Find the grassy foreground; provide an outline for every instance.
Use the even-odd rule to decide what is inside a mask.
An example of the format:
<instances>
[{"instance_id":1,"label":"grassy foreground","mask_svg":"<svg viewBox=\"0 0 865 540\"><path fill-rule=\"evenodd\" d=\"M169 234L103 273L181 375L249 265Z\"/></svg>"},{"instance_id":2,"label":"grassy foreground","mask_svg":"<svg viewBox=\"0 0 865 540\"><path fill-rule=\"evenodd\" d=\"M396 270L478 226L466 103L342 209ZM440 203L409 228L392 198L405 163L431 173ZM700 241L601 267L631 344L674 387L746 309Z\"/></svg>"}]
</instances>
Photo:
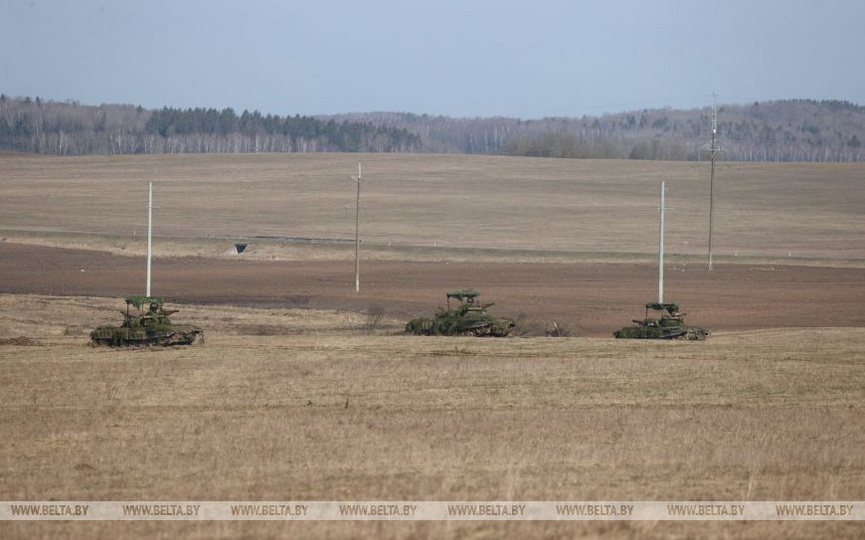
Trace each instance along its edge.
<instances>
[{"instance_id":1,"label":"grassy foreground","mask_svg":"<svg viewBox=\"0 0 865 540\"><path fill-rule=\"evenodd\" d=\"M0 449L0 499L135 500L271 500L865 500L865 431L861 419L865 403L865 329L790 329L720 334L703 343L645 342L587 338L482 340L458 338L415 338L397 335L398 323L386 320L372 335L363 330L362 315L327 312L184 308L194 323L210 316L206 345L178 349L117 350L88 347L83 323L107 300L3 296L0 355L3 445ZM619 537L860 537L864 529L858 523L698 523L612 522L582 523L221 523L60 523L0 523L3 536L170 537L278 537L287 535L486 538L504 535ZM8 340L13 335L28 335L32 344Z\"/></svg>"}]
</instances>

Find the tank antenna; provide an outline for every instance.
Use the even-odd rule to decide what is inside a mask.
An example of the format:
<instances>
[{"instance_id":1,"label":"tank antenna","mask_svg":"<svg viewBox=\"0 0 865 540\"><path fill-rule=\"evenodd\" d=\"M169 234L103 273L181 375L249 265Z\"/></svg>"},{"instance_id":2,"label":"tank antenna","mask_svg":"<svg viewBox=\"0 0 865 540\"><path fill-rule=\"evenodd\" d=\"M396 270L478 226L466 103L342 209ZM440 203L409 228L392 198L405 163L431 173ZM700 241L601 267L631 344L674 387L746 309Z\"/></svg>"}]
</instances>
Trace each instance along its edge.
<instances>
[{"instance_id":1,"label":"tank antenna","mask_svg":"<svg viewBox=\"0 0 865 540\"><path fill-rule=\"evenodd\" d=\"M665 204L665 182L662 182L660 192L660 205L659 209L660 213L659 242L659 249L658 292L658 303L663 305L664 301L663 295L664 265L664 254Z\"/></svg>"},{"instance_id":2,"label":"tank antenna","mask_svg":"<svg viewBox=\"0 0 865 540\"><path fill-rule=\"evenodd\" d=\"M146 296L151 297L151 269L152 247L152 222L153 200L153 187L152 182L149 182L148 215L148 227L147 244L146 267Z\"/></svg>"}]
</instances>

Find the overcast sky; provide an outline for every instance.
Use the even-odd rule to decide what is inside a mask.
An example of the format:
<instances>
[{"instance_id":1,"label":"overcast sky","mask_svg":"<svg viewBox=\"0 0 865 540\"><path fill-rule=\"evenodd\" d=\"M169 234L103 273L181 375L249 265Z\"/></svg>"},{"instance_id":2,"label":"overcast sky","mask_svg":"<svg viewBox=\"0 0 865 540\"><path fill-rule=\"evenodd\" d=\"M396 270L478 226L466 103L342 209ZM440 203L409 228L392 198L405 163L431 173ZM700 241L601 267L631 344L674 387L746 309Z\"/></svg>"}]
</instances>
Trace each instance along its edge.
<instances>
[{"instance_id":1,"label":"overcast sky","mask_svg":"<svg viewBox=\"0 0 865 540\"><path fill-rule=\"evenodd\" d=\"M87 104L128 103L150 108L195 106L257 110L280 115L392 111L464 116L578 116L666 106L690 108L709 105L714 91L722 104L787 98L838 99L865 105L865 0L723 0L712 2L661 0L533 0L529 1L479 0L0 0L0 93Z\"/></svg>"}]
</instances>

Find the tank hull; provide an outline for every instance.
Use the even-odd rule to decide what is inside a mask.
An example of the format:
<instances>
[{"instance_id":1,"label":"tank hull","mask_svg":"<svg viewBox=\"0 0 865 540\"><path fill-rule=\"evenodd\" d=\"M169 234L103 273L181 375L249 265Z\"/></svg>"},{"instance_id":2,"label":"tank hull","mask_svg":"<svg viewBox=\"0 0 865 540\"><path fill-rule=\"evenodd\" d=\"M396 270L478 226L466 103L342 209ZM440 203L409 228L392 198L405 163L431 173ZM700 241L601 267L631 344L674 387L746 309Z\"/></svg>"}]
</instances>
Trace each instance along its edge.
<instances>
[{"instance_id":1,"label":"tank hull","mask_svg":"<svg viewBox=\"0 0 865 540\"><path fill-rule=\"evenodd\" d=\"M160 346L191 345L203 337L203 329L190 325L172 325L171 327L141 328L132 328L116 326L104 326L96 328L90 335L93 344L116 347L137 347Z\"/></svg>"},{"instance_id":2,"label":"tank hull","mask_svg":"<svg viewBox=\"0 0 865 540\"><path fill-rule=\"evenodd\" d=\"M474 320L445 315L434 319L420 318L411 320L406 326L406 332L416 335L437 336L462 336L485 337L508 337L513 333L515 325L514 321L507 319L494 319L490 318Z\"/></svg>"},{"instance_id":3,"label":"tank hull","mask_svg":"<svg viewBox=\"0 0 865 540\"><path fill-rule=\"evenodd\" d=\"M701 341L705 340L708 336L709 332L703 328L688 326L658 327L634 326L625 327L613 333L614 337L622 339L655 339L678 340Z\"/></svg>"}]
</instances>

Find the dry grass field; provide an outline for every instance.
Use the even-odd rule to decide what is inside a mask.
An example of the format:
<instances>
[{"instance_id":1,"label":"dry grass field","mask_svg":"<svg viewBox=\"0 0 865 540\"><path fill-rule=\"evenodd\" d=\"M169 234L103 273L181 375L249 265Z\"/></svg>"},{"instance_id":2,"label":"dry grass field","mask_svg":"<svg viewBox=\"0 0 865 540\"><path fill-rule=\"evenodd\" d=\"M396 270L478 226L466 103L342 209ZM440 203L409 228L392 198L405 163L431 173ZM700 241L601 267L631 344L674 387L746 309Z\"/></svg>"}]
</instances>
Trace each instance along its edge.
<instances>
[{"instance_id":1,"label":"dry grass field","mask_svg":"<svg viewBox=\"0 0 865 540\"><path fill-rule=\"evenodd\" d=\"M395 321L386 321L371 335L349 313L186 307L183 320L209 327L206 345L166 350L118 350L88 347L80 322L95 318L114 303L111 299L2 296L3 332L34 336L31 345L1 345L3 406L0 418L5 441L0 454L0 497L6 499L165 500L416 500L865 500L865 432L861 419L865 405L865 329L768 330L722 334L702 343L618 341L606 338L480 340L399 337ZM505 535L544 537L858 537L864 530L857 523L424 523L95 523L64 524L40 522L0 524L7 537L121 536L200 537L360 536L490 538Z\"/></svg>"},{"instance_id":2,"label":"dry grass field","mask_svg":"<svg viewBox=\"0 0 865 540\"><path fill-rule=\"evenodd\" d=\"M46 158L0 155L0 410L0 499L135 500L865 500L865 390L865 166L722 163L716 178L716 271L700 269L706 246L707 164L552 160L466 156L331 155L197 156ZM2 538L128 537L257 538L299 537L464 538L536 537L663 538L861 538L865 531L858 522L481 522L261 523L201 522L6 522L0 524ZM173 318L206 328L206 344L187 348L116 350L88 346L89 329L115 321L120 296L142 292L147 180L156 182L155 290L182 310ZM447 288L477 285L501 316L523 313L538 324L566 322L578 337L487 340L406 337L400 333L406 318L435 310ZM616 341L609 332L642 314L641 304L654 298L658 186L668 184L668 299L682 301L693 322L713 329L713 337L701 343ZM354 175L358 158L364 162L362 292L353 294L353 246L321 239L354 239ZM316 244L267 240L259 236L317 238ZM244 255L228 254L235 238L252 243ZM364 311L384 304L386 319L373 323Z\"/></svg>"},{"instance_id":3,"label":"dry grass field","mask_svg":"<svg viewBox=\"0 0 865 540\"><path fill-rule=\"evenodd\" d=\"M114 250L144 252L139 238L146 233L147 181L155 182L155 233L158 237L195 238L224 235L236 237L270 236L354 240L355 188L350 176L357 174L357 161L363 161L362 226L365 244L382 246L489 248L580 253L655 253L657 248L657 211L660 182L667 181L668 253L702 258L706 254L708 222L708 167L707 163L570 160L467 156L359 154L252 155L102 156L67 158L0 156L0 235L9 238L22 230L123 236L126 243L114 244ZM716 174L715 255L730 258L749 256L862 260L865 249L862 164L761 164L721 163ZM180 241L175 247L197 249L212 255L225 253L233 244L228 240L196 248ZM63 247L73 247L67 234ZM264 256L280 257L273 249ZM183 250L163 254L185 255Z\"/></svg>"}]
</instances>

